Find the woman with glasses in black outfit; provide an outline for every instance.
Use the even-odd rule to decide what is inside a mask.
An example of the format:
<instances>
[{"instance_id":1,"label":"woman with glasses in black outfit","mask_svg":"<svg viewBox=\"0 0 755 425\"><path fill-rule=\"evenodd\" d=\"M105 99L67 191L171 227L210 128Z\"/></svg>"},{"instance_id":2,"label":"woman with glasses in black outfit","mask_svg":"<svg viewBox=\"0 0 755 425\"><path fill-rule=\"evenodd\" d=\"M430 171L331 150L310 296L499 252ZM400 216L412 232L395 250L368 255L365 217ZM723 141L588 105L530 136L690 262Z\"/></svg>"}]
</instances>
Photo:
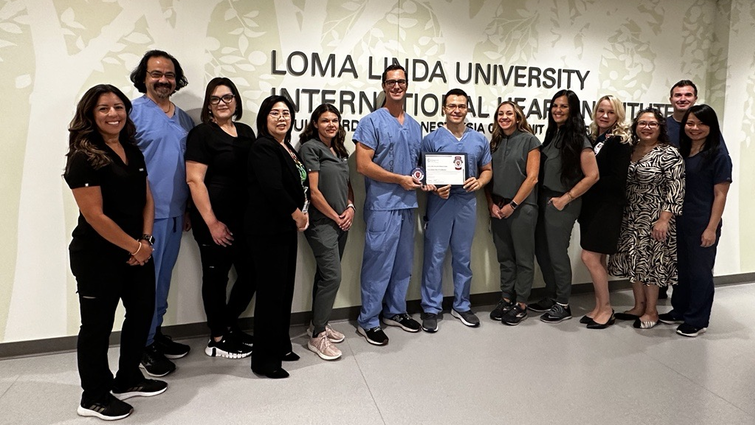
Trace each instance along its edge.
<instances>
[{"instance_id":1,"label":"woman with glasses in black outfit","mask_svg":"<svg viewBox=\"0 0 755 425\"><path fill-rule=\"evenodd\" d=\"M298 155L291 144L292 122L295 117L294 105L284 96L270 96L262 102L256 121L259 137L252 145L247 167L249 198L245 216L245 227L252 250L252 260L256 272L257 292L254 317L255 345L250 361L253 373L275 379L285 378L290 375L282 367L282 361L296 361L300 357L293 352L289 335L290 317L294 286L299 233L307 229L309 225L306 202L307 172Z\"/></svg>"},{"instance_id":2,"label":"woman with glasses in black outfit","mask_svg":"<svg viewBox=\"0 0 755 425\"><path fill-rule=\"evenodd\" d=\"M256 134L248 125L233 121L241 118L243 110L238 90L229 78L217 77L208 82L201 114L202 122L188 133L185 157L188 183L194 207L189 210L193 227L193 235L199 247L202 267L202 295L210 336L205 352L210 357L241 358L251 355L252 336L242 332L237 323L240 316L247 308L255 291L254 271L249 261L250 249L242 230L244 211L247 203L246 180L247 159ZM226 290L229 270L234 266L237 276L227 300Z\"/></svg>"}]
</instances>

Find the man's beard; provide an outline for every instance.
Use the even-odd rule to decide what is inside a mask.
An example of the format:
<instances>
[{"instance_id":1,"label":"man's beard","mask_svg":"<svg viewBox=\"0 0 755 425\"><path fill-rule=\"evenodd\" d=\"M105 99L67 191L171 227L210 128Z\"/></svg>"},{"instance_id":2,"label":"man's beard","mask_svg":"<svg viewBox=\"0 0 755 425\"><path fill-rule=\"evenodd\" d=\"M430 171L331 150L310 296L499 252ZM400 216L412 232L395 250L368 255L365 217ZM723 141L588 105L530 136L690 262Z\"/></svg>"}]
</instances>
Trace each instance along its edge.
<instances>
[{"instance_id":1,"label":"man's beard","mask_svg":"<svg viewBox=\"0 0 755 425\"><path fill-rule=\"evenodd\" d=\"M170 84L160 83L155 83L153 86L153 92L154 90L156 96L161 99L165 99L169 98L172 94L172 87ZM167 88L167 90L162 90L162 88Z\"/></svg>"}]
</instances>

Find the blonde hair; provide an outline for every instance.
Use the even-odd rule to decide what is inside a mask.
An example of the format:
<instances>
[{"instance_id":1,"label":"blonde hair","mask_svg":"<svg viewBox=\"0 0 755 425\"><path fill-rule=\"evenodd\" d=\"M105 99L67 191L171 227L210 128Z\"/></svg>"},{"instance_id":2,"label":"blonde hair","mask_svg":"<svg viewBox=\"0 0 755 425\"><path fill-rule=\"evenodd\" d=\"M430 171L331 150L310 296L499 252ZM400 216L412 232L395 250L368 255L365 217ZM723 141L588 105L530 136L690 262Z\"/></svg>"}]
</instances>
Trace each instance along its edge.
<instances>
[{"instance_id":1,"label":"blonde hair","mask_svg":"<svg viewBox=\"0 0 755 425\"><path fill-rule=\"evenodd\" d=\"M611 135L619 137L621 143L631 143L631 134L629 126L626 122L626 114L624 106L620 99L612 95L605 95L598 100L592 114L592 121L589 127L590 136L593 141L599 136L597 123L598 111L599 106L604 100L610 103L616 114L617 120L613 127L609 132Z\"/></svg>"}]
</instances>

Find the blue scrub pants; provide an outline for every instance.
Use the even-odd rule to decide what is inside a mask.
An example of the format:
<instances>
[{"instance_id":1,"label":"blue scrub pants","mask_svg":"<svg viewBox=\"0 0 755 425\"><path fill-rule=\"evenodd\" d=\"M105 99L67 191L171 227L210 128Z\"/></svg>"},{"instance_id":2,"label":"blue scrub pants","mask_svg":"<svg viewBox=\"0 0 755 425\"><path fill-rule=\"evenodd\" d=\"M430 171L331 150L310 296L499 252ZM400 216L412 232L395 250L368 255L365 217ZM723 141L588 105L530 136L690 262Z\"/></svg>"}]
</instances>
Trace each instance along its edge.
<instances>
[{"instance_id":1,"label":"blue scrub pants","mask_svg":"<svg viewBox=\"0 0 755 425\"><path fill-rule=\"evenodd\" d=\"M412 271L414 246L414 214L412 209L380 211L364 210L366 226L365 242L361 275L361 293L362 305L358 319L358 325L364 329L370 329L379 326L379 315L382 309L384 318L399 314L406 313L406 295Z\"/></svg>"},{"instance_id":2,"label":"blue scrub pants","mask_svg":"<svg viewBox=\"0 0 755 425\"><path fill-rule=\"evenodd\" d=\"M154 342L154 338L157 328L161 326L165 312L167 311L168 305L167 301L172 273L173 268L176 262L178 256L183 230L183 215L164 219L155 219L153 229L153 235L155 238L155 242L153 254L156 281L155 292L155 310L147 340L147 347Z\"/></svg>"},{"instance_id":3,"label":"blue scrub pants","mask_svg":"<svg viewBox=\"0 0 755 425\"><path fill-rule=\"evenodd\" d=\"M427 223L425 231L424 257L421 290L421 305L425 313L436 314L441 313L443 296L442 285L443 263L450 246L451 251L454 291L453 309L462 312L470 310L470 303L469 299L472 274L470 266L470 254L476 223L476 199L473 193L452 195L446 200L434 195L428 196L427 215Z\"/></svg>"},{"instance_id":4,"label":"blue scrub pants","mask_svg":"<svg viewBox=\"0 0 755 425\"><path fill-rule=\"evenodd\" d=\"M677 254L679 281L672 292L672 309L670 313L674 318L684 320L685 323L698 328L708 327L714 296L713 270L717 248L721 232L721 224L716 230L716 242L713 246L705 248L700 246L702 232L708 224L707 220L684 219L681 215L677 219Z\"/></svg>"}]
</instances>

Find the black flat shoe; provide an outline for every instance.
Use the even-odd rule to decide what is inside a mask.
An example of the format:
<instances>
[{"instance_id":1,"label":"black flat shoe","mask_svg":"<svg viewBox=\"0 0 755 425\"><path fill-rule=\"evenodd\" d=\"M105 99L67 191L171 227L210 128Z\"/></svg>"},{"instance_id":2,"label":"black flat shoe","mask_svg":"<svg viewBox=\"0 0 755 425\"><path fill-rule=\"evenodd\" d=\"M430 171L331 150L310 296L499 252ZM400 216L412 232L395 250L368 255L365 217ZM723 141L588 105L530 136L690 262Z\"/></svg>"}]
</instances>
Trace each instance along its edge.
<instances>
[{"instance_id":1,"label":"black flat shoe","mask_svg":"<svg viewBox=\"0 0 755 425\"><path fill-rule=\"evenodd\" d=\"M289 362L293 361L297 361L301 358L297 354L292 351L284 355L281 359L283 361L289 361Z\"/></svg>"},{"instance_id":2,"label":"black flat shoe","mask_svg":"<svg viewBox=\"0 0 755 425\"><path fill-rule=\"evenodd\" d=\"M605 323L601 324L593 320L591 320L591 322L587 324L586 328L589 329L605 329L610 326L614 324L615 324L616 319L615 315L612 314L612 316Z\"/></svg>"},{"instance_id":3,"label":"black flat shoe","mask_svg":"<svg viewBox=\"0 0 755 425\"><path fill-rule=\"evenodd\" d=\"M252 369L252 372L256 375L260 376L264 376L271 379L282 379L290 377L289 373L282 368L278 368L273 370L263 371L259 371Z\"/></svg>"},{"instance_id":4,"label":"black flat shoe","mask_svg":"<svg viewBox=\"0 0 755 425\"><path fill-rule=\"evenodd\" d=\"M619 312L621 313L615 313L615 319L620 320L633 321L638 320L640 316L624 312Z\"/></svg>"},{"instance_id":5,"label":"black flat shoe","mask_svg":"<svg viewBox=\"0 0 755 425\"><path fill-rule=\"evenodd\" d=\"M593 320L592 318L586 315L584 315L579 321L579 323L584 324L589 324L594 321Z\"/></svg>"}]
</instances>

